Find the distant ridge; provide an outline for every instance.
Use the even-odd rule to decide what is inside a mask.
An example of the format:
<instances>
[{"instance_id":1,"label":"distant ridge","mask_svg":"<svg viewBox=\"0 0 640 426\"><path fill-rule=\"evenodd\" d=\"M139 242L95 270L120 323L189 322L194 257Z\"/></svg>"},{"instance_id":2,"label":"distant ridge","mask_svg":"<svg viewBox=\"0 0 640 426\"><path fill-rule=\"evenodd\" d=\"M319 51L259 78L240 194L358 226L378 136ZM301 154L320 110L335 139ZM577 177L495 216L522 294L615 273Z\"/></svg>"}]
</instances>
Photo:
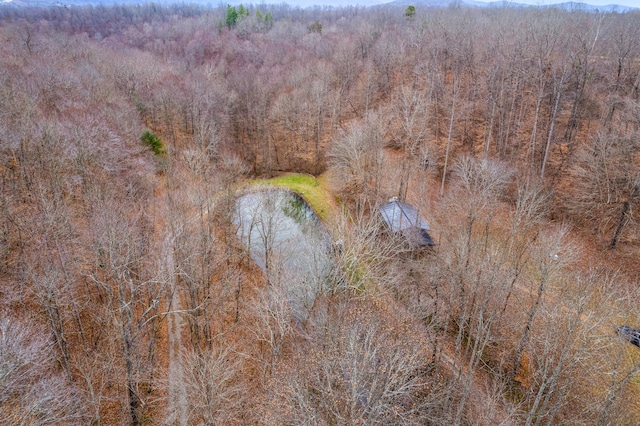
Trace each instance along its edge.
<instances>
[{"instance_id":1,"label":"distant ridge","mask_svg":"<svg viewBox=\"0 0 640 426\"><path fill-rule=\"evenodd\" d=\"M575 2L571 1L547 5L531 5L508 1L499 1L486 3L470 0L463 2L469 5L483 7L524 7L547 8L557 8L571 11L575 10L591 12L617 12L622 13L634 10L640 9L636 7L625 6L613 4L605 5L592 5L580 2Z\"/></svg>"},{"instance_id":2,"label":"distant ridge","mask_svg":"<svg viewBox=\"0 0 640 426\"><path fill-rule=\"evenodd\" d=\"M541 7L553 7L560 8L568 10L580 10L592 12L617 12L622 13L634 10L640 10L640 8L636 7L618 5L614 4L604 5L592 5L579 2L565 2L552 5L540 6Z\"/></svg>"},{"instance_id":3,"label":"distant ridge","mask_svg":"<svg viewBox=\"0 0 640 426\"><path fill-rule=\"evenodd\" d=\"M503 0L491 2L485 2L470 0L395 0L389 4L402 6L413 5L418 5L430 7L463 7L467 6L483 8L501 8L505 7L516 8L557 8L569 11L604 12L615 12L622 13L635 10L640 10L640 7L623 6L615 4L605 5L592 5L580 2L576 2L570 1L547 5L535 5L520 3L516 1Z\"/></svg>"}]
</instances>

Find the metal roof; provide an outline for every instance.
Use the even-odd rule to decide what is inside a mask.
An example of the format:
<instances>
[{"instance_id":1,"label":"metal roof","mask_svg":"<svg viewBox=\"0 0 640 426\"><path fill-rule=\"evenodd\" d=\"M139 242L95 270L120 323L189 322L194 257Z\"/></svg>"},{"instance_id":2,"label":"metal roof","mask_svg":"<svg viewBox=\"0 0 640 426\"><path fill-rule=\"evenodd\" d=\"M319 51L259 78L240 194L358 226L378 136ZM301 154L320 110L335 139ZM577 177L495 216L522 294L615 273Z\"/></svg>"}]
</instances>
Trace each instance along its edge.
<instances>
[{"instance_id":1,"label":"metal roof","mask_svg":"<svg viewBox=\"0 0 640 426\"><path fill-rule=\"evenodd\" d=\"M415 208L412 205L393 199L387 203L380 207L379 210L384 220L393 232L403 231L409 228L417 228L425 230L430 230L428 223L423 219Z\"/></svg>"}]
</instances>

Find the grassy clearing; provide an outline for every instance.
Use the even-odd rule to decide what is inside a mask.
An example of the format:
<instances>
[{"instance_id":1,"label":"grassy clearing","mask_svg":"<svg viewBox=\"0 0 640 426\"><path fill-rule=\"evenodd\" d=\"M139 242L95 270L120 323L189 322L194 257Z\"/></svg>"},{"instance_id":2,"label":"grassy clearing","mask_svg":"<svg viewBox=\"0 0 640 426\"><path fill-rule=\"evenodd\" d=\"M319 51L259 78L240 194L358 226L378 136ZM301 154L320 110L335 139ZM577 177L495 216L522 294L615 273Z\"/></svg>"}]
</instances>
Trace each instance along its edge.
<instances>
[{"instance_id":1,"label":"grassy clearing","mask_svg":"<svg viewBox=\"0 0 640 426\"><path fill-rule=\"evenodd\" d=\"M288 189L297 193L306 201L322 221L329 222L333 221L339 211L334 197L329 190L326 180L321 177L317 179L314 176L305 174L291 174L271 179L254 181L254 185L270 185Z\"/></svg>"}]
</instances>

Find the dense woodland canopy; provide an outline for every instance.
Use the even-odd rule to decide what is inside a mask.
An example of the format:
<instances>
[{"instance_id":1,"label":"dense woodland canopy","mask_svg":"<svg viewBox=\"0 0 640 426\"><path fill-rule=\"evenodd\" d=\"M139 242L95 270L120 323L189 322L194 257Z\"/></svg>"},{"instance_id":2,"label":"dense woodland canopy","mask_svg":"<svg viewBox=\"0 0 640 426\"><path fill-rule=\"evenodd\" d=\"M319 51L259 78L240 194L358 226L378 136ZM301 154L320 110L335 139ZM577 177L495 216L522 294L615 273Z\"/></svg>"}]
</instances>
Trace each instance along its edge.
<instances>
[{"instance_id":1,"label":"dense woodland canopy","mask_svg":"<svg viewBox=\"0 0 640 426\"><path fill-rule=\"evenodd\" d=\"M604 14L546 8L416 8L410 13L397 7L295 9L283 5L240 8L145 4L130 6L27 9L2 6L0 19L0 424L488 424L633 424L640 412L640 351L616 335L617 325L638 326L640 163L640 13ZM236 194L250 179L275 177L288 172L312 174L331 192L335 211L322 218L340 249L333 254L342 276L317 295L305 318L295 318L282 292L288 284L254 266L231 221ZM438 246L427 253L411 251L400 239L381 231L376 206L393 196L412 202L429 220Z\"/></svg>"}]
</instances>

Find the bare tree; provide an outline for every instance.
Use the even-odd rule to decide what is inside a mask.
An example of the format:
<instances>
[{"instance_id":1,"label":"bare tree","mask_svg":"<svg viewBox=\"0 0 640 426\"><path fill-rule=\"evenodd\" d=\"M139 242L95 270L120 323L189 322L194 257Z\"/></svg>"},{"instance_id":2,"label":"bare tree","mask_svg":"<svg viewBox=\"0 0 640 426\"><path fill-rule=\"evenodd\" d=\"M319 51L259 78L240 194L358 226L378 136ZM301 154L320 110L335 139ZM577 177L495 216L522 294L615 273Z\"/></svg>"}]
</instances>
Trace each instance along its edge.
<instances>
[{"instance_id":1,"label":"bare tree","mask_svg":"<svg viewBox=\"0 0 640 426\"><path fill-rule=\"evenodd\" d=\"M594 388L602 385L604 380L603 371L611 371L611 358L605 354L610 353L610 341L606 336L610 331L612 292L615 286L615 275L593 269L587 272L562 277L550 286L549 291L560 303L549 303L539 309L540 316L536 328L532 330L529 349L529 377L524 376L530 387L524 387L527 404L527 413L525 421L526 425L553 424L571 419L577 422L593 422L594 403L598 403L601 397ZM572 247L571 252L565 251L557 256L567 257L576 253L576 247ZM562 260L554 258L555 263Z\"/></svg>"},{"instance_id":2,"label":"bare tree","mask_svg":"<svg viewBox=\"0 0 640 426\"><path fill-rule=\"evenodd\" d=\"M572 250L564 245L564 240L568 232L568 228L562 227L554 232L546 232L539 236L536 246L537 255L534 259L536 270L536 278L537 284L534 292L532 290L533 300L532 305L528 313L525 327L523 331L517 348L512 370L511 377L514 378L518 371L523 352L528 344L534 321L538 312L542 307L543 297L553 279L559 272L564 265L572 260Z\"/></svg>"},{"instance_id":3,"label":"bare tree","mask_svg":"<svg viewBox=\"0 0 640 426\"><path fill-rule=\"evenodd\" d=\"M352 125L349 130L334 138L329 153L329 162L335 169L337 174L336 179L339 183L341 191L360 208L370 207L376 204L380 196L381 188L383 158L382 151L384 143L384 128L380 118L373 114L366 118L365 123Z\"/></svg>"},{"instance_id":4,"label":"bare tree","mask_svg":"<svg viewBox=\"0 0 640 426\"><path fill-rule=\"evenodd\" d=\"M253 315L252 316L255 320L253 331L261 345L266 346L263 351L260 357L261 363L263 367L263 378L268 378L280 359L284 345L286 341L294 331L294 317L286 290L281 287L286 283L283 282L268 286L258 291L257 297L252 306Z\"/></svg>"},{"instance_id":5,"label":"bare tree","mask_svg":"<svg viewBox=\"0 0 640 426\"><path fill-rule=\"evenodd\" d=\"M242 408L247 396L239 385L238 374L240 374L240 362L236 354L233 354L229 348L221 348L216 345L211 349L199 353L186 350L182 351L181 366L182 370L181 379L184 383L186 394L186 418L180 420L180 413L168 412L166 424L172 424L183 421L187 424L209 425L222 424L233 424L239 421Z\"/></svg>"},{"instance_id":6,"label":"bare tree","mask_svg":"<svg viewBox=\"0 0 640 426\"><path fill-rule=\"evenodd\" d=\"M635 391L633 384L634 380L640 373L640 354L636 347L631 346L623 336L611 334L610 340L606 340L607 344L600 352L600 356L602 368L607 373L602 379L602 374L598 375L602 380L602 387L607 391L593 408L593 412L598 419L598 425L633 423L633 408L636 400L634 395ZM616 326L623 324L630 324L634 326L637 313L637 304L638 290L637 286L627 286L624 277L614 271L602 276L601 282L613 282L610 294L623 309L614 311L608 310L612 317L611 322ZM608 331L617 331L614 326Z\"/></svg>"},{"instance_id":7,"label":"bare tree","mask_svg":"<svg viewBox=\"0 0 640 426\"><path fill-rule=\"evenodd\" d=\"M640 190L640 168L638 168L637 152L638 140L636 130L626 131L640 119L638 106L633 102L627 104L621 118L610 130L602 129L586 144L578 151L572 173L575 183L575 190L564 200L569 212L580 220L592 225L597 232L612 232L609 247L615 247L621 235L624 225L635 220L633 203Z\"/></svg>"},{"instance_id":8,"label":"bare tree","mask_svg":"<svg viewBox=\"0 0 640 426\"><path fill-rule=\"evenodd\" d=\"M429 278L433 281L433 289L430 293L435 300L425 300L430 321L433 325L435 346L432 356L440 370L451 371L452 375L450 385L447 389L447 414L453 423L462 422L469 415L470 405L478 386L477 379L481 373L487 349L502 340L501 324L504 310L513 287L517 281L520 268L517 263L522 263L521 254L517 254L511 236L497 217L501 207L500 200L504 198L511 174L505 164L487 158L479 160L469 156L462 156L454 166L455 171L450 191L442 206L447 215L441 223L442 233L433 266L434 270Z\"/></svg>"},{"instance_id":9,"label":"bare tree","mask_svg":"<svg viewBox=\"0 0 640 426\"><path fill-rule=\"evenodd\" d=\"M4 424L37 425L76 424L82 421L83 413L78 394L73 384L67 381L64 374L56 371L54 354L51 350L52 344L45 335L35 328L24 325L4 312L0 321L0 421Z\"/></svg>"},{"instance_id":10,"label":"bare tree","mask_svg":"<svg viewBox=\"0 0 640 426\"><path fill-rule=\"evenodd\" d=\"M563 91L563 86L567 77L568 72L566 67L563 67L562 71L557 73L556 73L554 69L553 87L552 106L550 116L550 122L547 134L540 175L542 179L545 175L545 171L552 143L554 140L554 131L559 111L560 103Z\"/></svg>"},{"instance_id":11,"label":"bare tree","mask_svg":"<svg viewBox=\"0 0 640 426\"><path fill-rule=\"evenodd\" d=\"M382 300L364 300L359 302L344 304L336 310L329 308L332 313L323 316L312 332L313 338L308 349L300 352L292 359L292 363L275 375L269 389L266 402L264 423L269 424L277 420L286 424L390 424L418 424L427 420L438 405L435 388L430 388L424 371L427 367L427 348L422 336L407 322L395 322L385 314Z\"/></svg>"},{"instance_id":12,"label":"bare tree","mask_svg":"<svg viewBox=\"0 0 640 426\"><path fill-rule=\"evenodd\" d=\"M590 86L589 74L593 71L593 66L590 60L600 39L602 30L602 24L604 20L604 15L597 14L592 16L584 15L584 21L580 21L580 27L573 30L575 35L573 39L576 43L575 47L572 51L573 78L575 87L571 111L565 131L564 139L573 152L574 149L574 138L579 126L581 117L584 112L585 99L588 95L588 90Z\"/></svg>"},{"instance_id":13,"label":"bare tree","mask_svg":"<svg viewBox=\"0 0 640 426\"><path fill-rule=\"evenodd\" d=\"M146 232L144 211L139 206L137 211L126 211L125 206L136 206L132 203L118 206L115 200L108 200L95 211L93 237L94 258L90 277L104 304L109 307L106 320L112 326L117 340L118 352L124 365L125 376L119 379L126 390L126 415L133 424L139 424L143 421L145 409L147 408L146 397L153 389L153 381L155 365L155 354L158 336L158 325L164 317L161 303L165 295L166 282L148 271L148 264L152 264L153 256L149 251L149 236Z\"/></svg>"},{"instance_id":14,"label":"bare tree","mask_svg":"<svg viewBox=\"0 0 640 426\"><path fill-rule=\"evenodd\" d=\"M371 216L360 213L343 217L336 223L332 224L332 234L341 236L340 240L333 243L332 250L332 258L335 270L330 286L327 290L331 292L338 292L347 289L361 291L374 291L380 287L391 290L394 288L397 279L393 271L389 270L390 262L394 259L410 254L410 248L403 239L402 235L384 232L384 224L380 216L375 209Z\"/></svg>"},{"instance_id":15,"label":"bare tree","mask_svg":"<svg viewBox=\"0 0 640 426\"><path fill-rule=\"evenodd\" d=\"M544 222L545 216L548 212L550 196L541 181L531 178L519 179L517 183L517 198L510 216L510 227L509 236L504 248L505 255L508 259L509 277L510 281L502 310L500 322L508 307L517 284L521 279L524 271L527 266L531 256L531 249L540 227Z\"/></svg>"},{"instance_id":16,"label":"bare tree","mask_svg":"<svg viewBox=\"0 0 640 426\"><path fill-rule=\"evenodd\" d=\"M445 183L448 170L449 159L453 135L454 135L454 120L456 116L456 103L458 99L460 87L460 82L456 79L453 84L451 105L450 107L449 124L448 128L444 162L443 169L440 192L440 195L443 196L444 194Z\"/></svg>"},{"instance_id":17,"label":"bare tree","mask_svg":"<svg viewBox=\"0 0 640 426\"><path fill-rule=\"evenodd\" d=\"M119 373L117 354L106 351L97 351L89 353L85 356L80 356L75 359L73 364L78 385L78 397L84 402L87 407L87 416L91 416L91 422L99 426L111 415L107 407L116 399L111 391L114 379Z\"/></svg>"},{"instance_id":18,"label":"bare tree","mask_svg":"<svg viewBox=\"0 0 640 426\"><path fill-rule=\"evenodd\" d=\"M615 247L618 241L620 234L625 223L629 218L628 216L631 210L632 204L634 200L640 191L640 170L635 177L631 182L631 189L626 199L622 204L622 206L609 246L611 248Z\"/></svg>"},{"instance_id":19,"label":"bare tree","mask_svg":"<svg viewBox=\"0 0 640 426\"><path fill-rule=\"evenodd\" d=\"M398 139L396 143L402 148L403 152L402 166L398 191L398 198L405 199L410 180L416 160L421 160L421 154L430 151L428 144L426 140L428 129L427 123L428 119L430 93L424 93L420 88L403 86L399 92L395 101L398 105L392 110L401 126L396 137Z\"/></svg>"}]
</instances>

